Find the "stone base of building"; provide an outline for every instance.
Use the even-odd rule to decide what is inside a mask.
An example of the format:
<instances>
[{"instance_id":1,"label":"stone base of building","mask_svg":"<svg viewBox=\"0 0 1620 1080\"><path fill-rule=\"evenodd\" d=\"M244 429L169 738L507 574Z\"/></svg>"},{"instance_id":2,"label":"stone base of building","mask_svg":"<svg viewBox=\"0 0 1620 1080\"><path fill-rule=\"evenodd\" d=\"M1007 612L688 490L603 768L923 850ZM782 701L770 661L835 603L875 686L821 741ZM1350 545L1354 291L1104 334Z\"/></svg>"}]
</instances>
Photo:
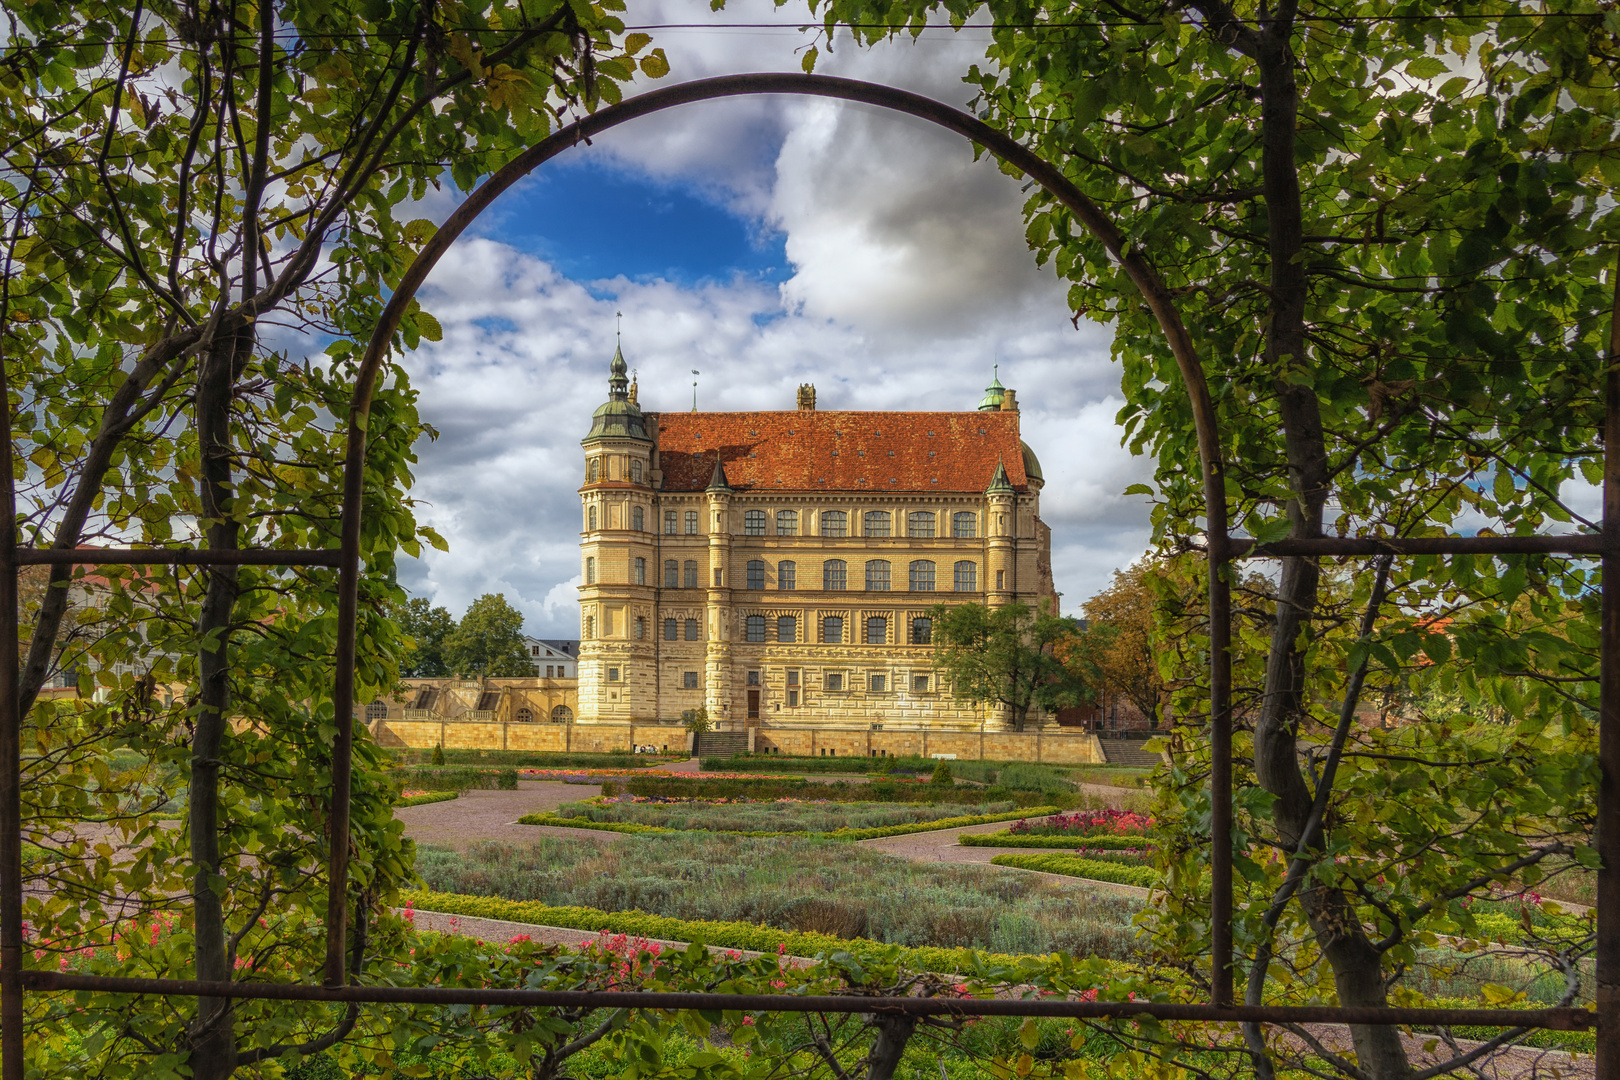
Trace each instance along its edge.
<instances>
[{"instance_id":1,"label":"stone base of building","mask_svg":"<svg viewBox=\"0 0 1620 1080\"><path fill-rule=\"evenodd\" d=\"M1022 732L916 728L824 727L751 725L747 728L749 749L754 753L865 758L948 755L959 759L1044 762L1056 764L1101 764L1108 761L1095 734L1049 729ZM378 720L369 726L375 738L384 745L428 749L441 744L444 748L546 752L606 752L648 745L671 751L687 750L693 745L691 735L680 725L623 723L547 724L446 719L426 721Z\"/></svg>"}]
</instances>

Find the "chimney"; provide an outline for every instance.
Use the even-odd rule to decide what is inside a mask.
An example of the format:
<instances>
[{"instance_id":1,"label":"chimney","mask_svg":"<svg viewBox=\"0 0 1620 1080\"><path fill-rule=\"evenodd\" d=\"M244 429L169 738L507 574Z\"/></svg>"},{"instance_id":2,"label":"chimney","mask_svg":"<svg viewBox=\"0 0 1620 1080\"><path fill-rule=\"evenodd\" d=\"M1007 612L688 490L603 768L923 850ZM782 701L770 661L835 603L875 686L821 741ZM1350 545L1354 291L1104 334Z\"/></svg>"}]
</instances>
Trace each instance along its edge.
<instances>
[{"instance_id":1,"label":"chimney","mask_svg":"<svg viewBox=\"0 0 1620 1080\"><path fill-rule=\"evenodd\" d=\"M798 387L797 396L797 407L799 411L816 411L816 392L813 384L802 384Z\"/></svg>"},{"instance_id":2,"label":"chimney","mask_svg":"<svg viewBox=\"0 0 1620 1080\"><path fill-rule=\"evenodd\" d=\"M1000 409L1002 411L1019 411L1016 399L1016 391L1011 389L1005 389Z\"/></svg>"}]
</instances>

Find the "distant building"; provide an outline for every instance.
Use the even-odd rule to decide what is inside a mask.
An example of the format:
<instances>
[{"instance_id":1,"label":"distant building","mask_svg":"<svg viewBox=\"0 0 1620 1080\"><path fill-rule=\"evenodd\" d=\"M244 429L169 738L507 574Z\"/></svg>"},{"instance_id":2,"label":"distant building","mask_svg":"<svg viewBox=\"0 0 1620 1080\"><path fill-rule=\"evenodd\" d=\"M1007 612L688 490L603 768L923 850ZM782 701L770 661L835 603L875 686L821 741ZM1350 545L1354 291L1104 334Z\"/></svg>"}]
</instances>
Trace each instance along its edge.
<instances>
[{"instance_id":1,"label":"distant building","mask_svg":"<svg viewBox=\"0 0 1620 1080\"><path fill-rule=\"evenodd\" d=\"M579 640L555 640L539 639L524 635L523 642L536 668L537 677L577 679L579 646Z\"/></svg>"},{"instance_id":2,"label":"distant building","mask_svg":"<svg viewBox=\"0 0 1620 1080\"><path fill-rule=\"evenodd\" d=\"M800 387L796 411L717 413L642 413L621 350L612 359L609 400L596 411L584 448L579 709L581 722L672 721L701 706L722 729L740 730L768 719L771 726L894 723L955 727L1004 724L1001 712L954 700L933 669L931 606L940 602L1056 602L1050 565L1050 530L1039 518L1040 465L1022 440L1015 394L995 380L974 412L817 412L813 386Z\"/></svg>"}]
</instances>

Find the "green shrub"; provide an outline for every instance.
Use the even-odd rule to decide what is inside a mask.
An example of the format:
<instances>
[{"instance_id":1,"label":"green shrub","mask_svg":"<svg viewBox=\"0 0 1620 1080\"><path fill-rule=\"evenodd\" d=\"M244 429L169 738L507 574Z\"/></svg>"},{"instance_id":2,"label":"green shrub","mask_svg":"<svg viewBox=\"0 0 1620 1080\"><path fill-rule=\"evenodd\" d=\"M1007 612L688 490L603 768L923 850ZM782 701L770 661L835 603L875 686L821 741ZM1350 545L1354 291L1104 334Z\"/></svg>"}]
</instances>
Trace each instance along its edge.
<instances>
[{"instance_id":1,"label":"green shrub","mask_svg":"<svg viewBox=\"0 0 1620 1080\"><path fill-rule=\"evenodd\" d=\"M518 786L518 772L514 769L504 769L497 774L497 789L502 790L516 790Z\"/></svg>"},{"instance_id":2,"label":"green shrub","mask_svg":"<svg viewBox=\"0 0 1620 1080\"><path fill-rule=\"evenodd\" d=\"M518 819L520 824L578 828L633 834L666 834L691 833L758 838L796 836L817 839L856 841L968 826L1016 819L1024 815L1020 810L999 813L945 818L932 821L865 828L843 828L822 832L792 832L761 830L737 831L710 829L678 829L640 823L597 821L582 817L566 817L548 813L526 815ZM1051 808L1036 808L1042 812L1049 812Z\"/></svg>"},{"instance_id":3,"label":"green shrub","mask_svg":"<svg viewBox=\"0 0 1620 1080\"><path fill-rule=\"evenodd\" d=\"M401 782L404 788L431 791L453 791L507 789L516 789L518 775L515 770L480 769L467 767L407 767L392 771L391 776Z\"/></svg>"},{"instance_id":4,"label":"green shrub","mask_svg":"<svg viewBox=\"0 0 1620 1080\"><path fill-rule=\"evenodd\" d=\"M445 758L442 743L436 743L434 747L431 762L435 766L445 766Z\"/></svg>"},{"instance_id":5,"label":"green shrub","mask_svg":"<svg viewBox=\"0 0 1620 1080\"><path fill-rule=\"evenodd\" d=\"M991 860L993 865L1005 866L1126 885L1152 887L1158 879L1156 871L1150 867L1130 866L1058 853L1040 854L1010 854L998 855Z\"/></svg>"},{"instance_id":6,"label":"green shrub","mask_svg":"<svg viewBox=\"0 0 1620 1080\"><path fill-rule=\"evenodd\" d=\"M456 791L437 791L417 795L400 797L395 804L396 808L431 804L456 799L460 793Z\"/></svg>"},{"instance_id":7,"label":"green shrub","mask_svg":"<svg viewBox=\"0 0 1620 1080\"><path fill-rule=\"evenodd\" d=\"M752 802L709 801L641 802L595 800L565 804L556 809L558 817L647 825L673 829L747 833L827 833L842 829L864 829L928 823L942 819L1008 813L1017 810L1010 802L989 802L965 805L955 804L860 802L827 803L795 800Z\"/></svg>"},{"instance_id":8,"label":"green shrub","mask_svg":"<svg viewBox=\"0 0 1620 1080\"><path fill-rule=\"evenodd\" d=\"M959 785L952 788L890 779L862 782L834 781L829 783L797 778L742 777L710 778L662 774L605 780L601 790L604 795L629 795L713 799L740 798L758 800L793 798L833 802L895 802L979 804L1006 800L1019 807L1030 807L1042 801L1036 792Z\"/></svg>"},{"instance_id":9,"label":"green shrub","mask_svg":"<svg viewBox=\"0 0 1620 1080\"><path fill-rule=\"evenodd\" d=\"M1122 850L1151 849L1155 846L1151 840L1140 836L1105 835L1081 837L1032 836L1015 834L1005 830L990 833L964 834L958 838L960 846L1053 849L1072 851L1079 848Z\"/></svg>"},{"instance_id":10,"label":"green shrub","mask_svg":"<svg viewBox=\"0 0 1620 1080\"><path fill-rule=\"evenodd\" d=\"M941 786L954 786L955 779L947 762L941 758L936 766L930 780L930 784Z\"/></svg>"},{"instance_id":11,"label":"green shrub","mask_svg":"<svg viewBox=\"0 0 1620 1080\"><path fill-rule=\"evenodd\" d=\"M452 749L442 751L447 766L502 767L560 769L590 767L619 770L633 768L649 768L685 758L685 754L672 749L669 754L651 755L633 755L626 751L588 752L583 751L559 752L524 750L465 750ZM429 766L432 762L432 749L396 748L385 750L386 756L399 766Z\"/></svg>"}]
</instances>

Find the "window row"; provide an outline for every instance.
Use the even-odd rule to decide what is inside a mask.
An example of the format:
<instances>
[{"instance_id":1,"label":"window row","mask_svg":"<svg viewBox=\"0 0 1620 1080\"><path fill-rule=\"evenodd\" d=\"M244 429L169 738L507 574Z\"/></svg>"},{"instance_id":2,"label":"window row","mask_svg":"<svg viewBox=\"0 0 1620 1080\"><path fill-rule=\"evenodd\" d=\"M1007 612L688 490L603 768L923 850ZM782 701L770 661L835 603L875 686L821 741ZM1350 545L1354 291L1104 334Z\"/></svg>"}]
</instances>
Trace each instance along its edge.
<instances>
[{"instance_id":1,"label":"window row","mask_svg":"<svg viewBox=\"0 0 1620 1080\"><path fill-rule=\"evenodd\" d=\"M630 512L630 529L637 532L645 531L645 509L640 506L633 506ZM586 517L586 525L587 531L596 531L598 527L598 510L595 505L587 506ZM695 521L691 531L696 532Z\"/></svg>"},{"instance_id":2,"label":"window row","mask_svg":"<svg viewBox=\"0 0 1620 1080\"><path fill-rule=\"evenodd\" d=\"M808 685L808 679L801 681L800 669L787 669L785 673L784 704L790 708L800 706L802 689ZM843 693L846 689L846 672L827 672L823 674L823 688L830 693ZM934 679L928 674L913 673L908 677L912 693L927 694L934 688ZM871 693L886 693L890 691L890 677L888 673L868 673L866 686ZM682 676L682 689L693 690L700 689L700 677L698 671L683 671ZM762 685L759 671L749 671L747 686L758 687ZM897 675L893 681L895 690L905 685L906 675ZM750 716L754 716L757 700L750 704Z\"/></svg>"},{"instance_id":3,"label":"window row","mask_svg":"<svg viewBox=\"0 0 1620 1080\"><path fill-rule=\"evenodd\" d=\"M944 515L929 511L916 511L905 514L905 536L912 538L932 538L939 535L937 521ZM893 515L888 511L868 511L861 515L862 535L869 537L887 537L898 534L893 527ZM820 515L820 535L826 537L845 537L850 535L850 514L844 511L823 511ZM977 513L969 511L950 513L951 537L962 539L977 538ZM766 536L768 517L766 510L750 509L744 513L743 534L750 536ZM781 510L775 513L775 535L792 536L800 534L799 511Z\"/></svg>"},{"instance_id":4,"label":"window row","mask_svg":"<svg viewBox=\"0 0 1620 1080\"><path fill-rule=\"evenodd\" d=\"M764 615L747 615L744 620L744 641L751 642L799 643L797 616L779 616L772 620ZM890 619L886 616L870 616L858 621L857 626L861 644L883 645L888 643ZM841 616L826 616L819 621L818 644L845 644L845 619ZM906 629L906 643L912 645L927 645L932 643L932 618L919 616L911 618ZM767 632L773 630L775 637L768 637Z\"/></svg>"},{"instance_id":5,"label":"window row","mask_svg":"<svg viewBox=\"0 0 1620 1080\"><path fill-rule=\"evenodd\" d=\"M917 560L909 563L907 585L910 592L936 592L936 563L926 560ZM870 560L865 563L865 590L870 591L890 591L892 566L888 560ZM822 563L822 590L827 591L848 591L848 564L843 560L828 560ZM966 592L977 591L977 564L969 559L954 564L953 591ZM746 565L745 588L752 590L765 590L768 565L764 560L750 560ZM782 561L776 565L776 587L778 591L791 591L797 588L796 562ZM674 562L666 563L666 579Z\"/></svg>"},{"instance_id":6,"label":"window row","mask_svg":"<svg viewBox=\"0 0 1620 1080\"><path fill-rule=\"evenodd\" d=\"M595 483L609 478L604 459L592 457L587 463L586 483ZM643 479L643 464L641 460L632 458L629 464L628 471L628 477L631 483L641 483Z\"/></svg>"}]
</instances>

